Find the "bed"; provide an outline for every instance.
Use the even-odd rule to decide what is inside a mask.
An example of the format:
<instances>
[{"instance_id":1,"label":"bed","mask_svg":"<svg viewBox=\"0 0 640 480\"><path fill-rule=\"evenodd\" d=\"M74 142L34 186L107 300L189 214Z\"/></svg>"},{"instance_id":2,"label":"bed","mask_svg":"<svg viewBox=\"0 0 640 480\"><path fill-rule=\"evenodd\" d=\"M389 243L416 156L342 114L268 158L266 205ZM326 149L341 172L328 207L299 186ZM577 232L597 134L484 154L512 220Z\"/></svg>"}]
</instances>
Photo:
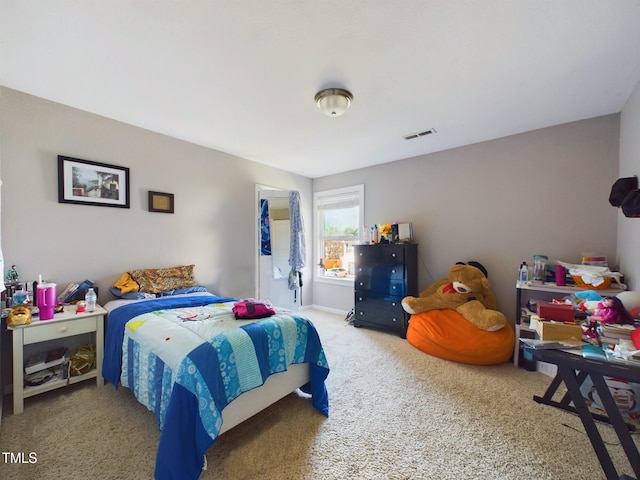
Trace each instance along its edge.
<instances>
[{"instance_id":1,"label":"bed","mask_svg":"<svg viewBox=\"0 0 640 480\"><path fill-rule=\"evenodd\" d=\"M155 467L155 479L198 479L205 465L204 454L220 435L297 389L310 395L313 407L328 417L328 398L325 382L329 369L319 337L313 323L301 315L276 308L276 314L260 319L236 319L232 310L237 299L217 296L205 291L196 291L152 298L111 300L104 305L108 312L103 377L117 388L119 384L132 390L139 402L153 412L161 432Z\"/></svg>"}]
</instances>

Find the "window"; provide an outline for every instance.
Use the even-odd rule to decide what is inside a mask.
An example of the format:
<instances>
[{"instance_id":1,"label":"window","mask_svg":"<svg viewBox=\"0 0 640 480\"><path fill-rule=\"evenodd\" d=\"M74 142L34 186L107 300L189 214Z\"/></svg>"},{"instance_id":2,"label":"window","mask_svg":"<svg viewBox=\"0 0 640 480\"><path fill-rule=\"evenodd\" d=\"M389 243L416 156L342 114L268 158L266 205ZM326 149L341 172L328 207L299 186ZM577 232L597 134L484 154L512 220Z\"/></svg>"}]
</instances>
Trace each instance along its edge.
<instances>
[{"instance_id":1,"label":"window","mask_svg":"<svg viewBox=\"0 0 640 480\"><path fill-rule=\"evenodd\" d=\"M316 242L317 267L315 277L319 280L342 282L352 282L354 277L354 245L360 243L363 235L362 229L364 217L364 185L354 186L314 193L314 202Z\"/></svg>"}]
</instances>

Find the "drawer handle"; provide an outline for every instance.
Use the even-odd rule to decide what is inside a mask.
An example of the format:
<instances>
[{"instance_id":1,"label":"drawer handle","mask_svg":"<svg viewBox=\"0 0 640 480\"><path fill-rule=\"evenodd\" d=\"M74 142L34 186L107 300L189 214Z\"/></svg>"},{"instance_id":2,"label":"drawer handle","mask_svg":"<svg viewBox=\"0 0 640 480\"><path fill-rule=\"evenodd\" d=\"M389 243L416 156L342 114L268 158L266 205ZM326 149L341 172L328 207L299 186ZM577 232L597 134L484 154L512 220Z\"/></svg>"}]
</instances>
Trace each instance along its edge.
<instances>
[{"instance_id":1,"label":"drawer handle","mask_svg":"<svg viewBox=\"0 0 640 480\"><path fill-rule=\"evenodd\" d=\"M358 300L361 301L363 300L362 297L359 297Z\"/></svg>"},{"instance_id":2,"label":"drawer handle","mask_svg":"<svg viewBox=\"0 0 640 480\"><path fill-rule=\"evenodd\" d=\"M397 304L394 302L392 302L391 306L392 305L394 308Z\"/></svg>"},{"instance_id":3,"label":"drawer handle","mask_svg":"<svg viewBox=\"0 0 640 480\"><path fill-rule=\"evenodd\" d=\"M361 283L358 285L363 286L363 282L359 282Z\"/></svg>"},{"instance_id":4,"label":"drawer handle","mask_svg":"<svg viewBox=\"0 0 640 480\"><path fill-rule=\"evenodd\" d=\"M68 331L68 327L66 326L60 326L58 329L58 333L63 333Z\"/></svg>"},{"instance_id":5,"label":"drawer handle","mask_svg":"<svg viewBox=\"0 0 640 480\"><path fill-rule=\"evenodd\" d=\"M396 254L394 253L393 252L392 257L396 257Z\"/></svg>"},{"instance_id":6,"label":"drawer handle","mask_svg":"<svg viewBox=\"0 0 640 480\"><path fill-rule=\"evenodd\" d=\"M394 285L393 287L392 285L392 289L396 290L394 289L398 288Z\"/></svg>"},{"instance_id":7,"label":"drawer handle","mask_svg":"<svg viewBox=\"0 0 640 480\"><path fill-rule=\"evenodd\" d=\"M397 318L393 317L395 318L392 318L393 323L394 322L397 322Z\"/></svg>"},{"instance_id":8,"label":"drawer handle","mask_svg":"<svg viewBox=\"0 0 640 480\"><path fill-rule=\"evenodd\" d=\"M397 272L394 268L393 270L392 268L391 273L396 273Z\"/></svg>"}]
</instances>

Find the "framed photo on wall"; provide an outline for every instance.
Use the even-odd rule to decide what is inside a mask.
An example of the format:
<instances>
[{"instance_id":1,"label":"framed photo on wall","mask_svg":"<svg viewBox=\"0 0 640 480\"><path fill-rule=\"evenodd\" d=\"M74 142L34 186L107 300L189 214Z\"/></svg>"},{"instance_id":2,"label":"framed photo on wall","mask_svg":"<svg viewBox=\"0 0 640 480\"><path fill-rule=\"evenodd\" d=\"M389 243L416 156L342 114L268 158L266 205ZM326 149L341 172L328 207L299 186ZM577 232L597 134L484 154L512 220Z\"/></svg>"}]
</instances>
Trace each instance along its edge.
<instances>
[{"instance_id":1,"label":"framed photo on wall","mask_svg":"<svg viewBox=\"0 0 640 480\"><path fill-rule=\"evenodd\" d=\"M58 203L65 203L126 208L130 208L130 195L129 168L58 155Z\"/></svg>"},{"instance_id":2,"label":"framed photo on wall","mask_svg":"<svg viewBox=\"0 0 640 480\"><path fill-rule=\"evenodd\" d=\"M174 213L174 194L152 191L148 191L149 212Z\"/></svg>"}]
</instances>

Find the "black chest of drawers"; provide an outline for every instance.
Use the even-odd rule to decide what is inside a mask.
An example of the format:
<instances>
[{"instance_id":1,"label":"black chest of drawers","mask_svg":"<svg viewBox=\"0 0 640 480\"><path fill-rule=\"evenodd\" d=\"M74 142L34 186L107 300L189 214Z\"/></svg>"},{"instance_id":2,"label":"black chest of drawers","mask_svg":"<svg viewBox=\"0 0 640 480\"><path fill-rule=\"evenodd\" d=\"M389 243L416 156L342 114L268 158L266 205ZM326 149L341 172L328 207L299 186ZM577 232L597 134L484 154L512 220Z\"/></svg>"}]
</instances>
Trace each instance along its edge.
<instances>
[{"instance_id":1,"label":"black chest of drawers","mask_svg":"<svg viewBox=\"0 0 640 480\"><path fill-rule=\"evenodd\" d=\"M375 244L373 245L355 245L355 306L354 325L358 327L363 326L376 327L395 331L405 338L410 315L403 310L401 302L405 296L418 296L417 263L417 244Z\"/></svg>"}]
</instances>

